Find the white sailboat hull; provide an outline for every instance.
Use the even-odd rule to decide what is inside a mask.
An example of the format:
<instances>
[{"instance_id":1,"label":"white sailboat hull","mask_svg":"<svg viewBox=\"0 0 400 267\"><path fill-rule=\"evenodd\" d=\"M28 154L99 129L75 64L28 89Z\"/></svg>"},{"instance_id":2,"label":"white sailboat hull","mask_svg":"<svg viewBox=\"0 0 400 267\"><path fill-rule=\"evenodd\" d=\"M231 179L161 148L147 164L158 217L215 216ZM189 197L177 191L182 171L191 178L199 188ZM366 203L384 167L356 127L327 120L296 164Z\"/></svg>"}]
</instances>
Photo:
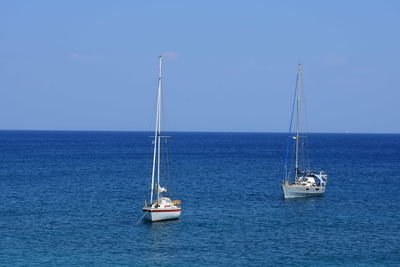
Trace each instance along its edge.
<instances>
[{"instance_id":1,"label":"white sailboat hull","mask_svg":"<svg viewBox=\"0 0 400 267\"><path fill-rule=\"evenodd\" d=\"M163 221L168 220L172 220L179 219L181 213L181 209L173 208L175 209L148 209L150 210L145 209L142 211L146 212L145 219L151 222Z\"/></svg>"},{"instance_id":2,"label":"white sailboat hull","mask_svg":"<svg viewBox=\"0 0 400 267\"><path fill-rule=\"evenodd\" d=\"M306 186L295 184L283 184L282 186L283 194L285 199L294 198L305 198L322 196L325 192L325 187L319 186Z\"/></svg>"}]
</instances>

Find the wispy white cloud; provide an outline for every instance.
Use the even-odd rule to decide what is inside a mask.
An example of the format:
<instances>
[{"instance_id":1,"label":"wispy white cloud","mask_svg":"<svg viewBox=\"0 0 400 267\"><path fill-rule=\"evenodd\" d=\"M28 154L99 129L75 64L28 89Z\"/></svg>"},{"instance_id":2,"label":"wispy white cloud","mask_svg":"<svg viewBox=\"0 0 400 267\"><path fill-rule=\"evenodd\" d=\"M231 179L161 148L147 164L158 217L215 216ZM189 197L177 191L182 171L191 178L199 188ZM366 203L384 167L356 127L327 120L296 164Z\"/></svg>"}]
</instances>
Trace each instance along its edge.
<instances>
[{"instance_id":1,"label":"wispy white cloud","mask_svg":"<svg viewBox=\"0 0 400 267\"><path fill-rule=\"evenodd\" d=\"M163 53L162 52L162 56L169 59L174 60L177 58L178 54L176 52L172 51L167 51Z\"/></svg>"},{"instance_id":2,"label":"wispy white cloud","mask_svg":"<svg viewBox=\"0 0 400 267\"><path fill-rule=\"evenodd\" d=\"M68 56L69 59L76 60L80 60L84 57L83 56L81 53L73 52L75 53L70 53Z\"/></svg>"}]
</instances>

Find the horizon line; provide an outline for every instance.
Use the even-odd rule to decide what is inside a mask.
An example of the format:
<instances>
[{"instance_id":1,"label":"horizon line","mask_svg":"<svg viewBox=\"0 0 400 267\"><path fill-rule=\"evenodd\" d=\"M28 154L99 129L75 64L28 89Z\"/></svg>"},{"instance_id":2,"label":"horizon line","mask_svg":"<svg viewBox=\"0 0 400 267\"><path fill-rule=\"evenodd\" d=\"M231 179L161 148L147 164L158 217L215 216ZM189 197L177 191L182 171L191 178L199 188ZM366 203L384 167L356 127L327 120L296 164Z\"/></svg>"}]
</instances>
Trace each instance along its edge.
<instances>
[{"instance_id":1,"label":"horizon line","mask_svg":"<svg viewBox=\"0 0 400 267\"><path fill-rule=\"evenodd\" d=\"M28 131L32 132L36 131L37 132L149 132L153 132L153 130L102 130L82 130L76 129L72 130L60 129L0 129L0 132L5 131L3 132L19 131L24 132L22 131L28 132ZM217 131L195 130L166 130L165 132L188 133L261 133L259 134L268 133L275 133L288 134L288 132L278 131L221 131ZM305 132L311 134L392 134L397 135L395 134L400 134L400 132Z\"/></svg>"}]
</instances>

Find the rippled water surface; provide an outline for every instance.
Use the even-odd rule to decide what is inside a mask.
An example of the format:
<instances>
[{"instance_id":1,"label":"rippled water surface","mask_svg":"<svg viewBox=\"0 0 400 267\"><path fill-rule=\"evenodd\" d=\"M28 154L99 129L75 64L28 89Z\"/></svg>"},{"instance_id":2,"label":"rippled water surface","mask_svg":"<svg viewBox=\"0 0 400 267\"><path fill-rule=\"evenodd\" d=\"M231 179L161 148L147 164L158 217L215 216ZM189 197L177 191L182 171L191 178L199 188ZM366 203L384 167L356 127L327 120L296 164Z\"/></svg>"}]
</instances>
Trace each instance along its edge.
<instances>
[{"instance_id":1,"label":"rippled water surface","mask_svg":"<svg viewBox=\"0 0 400 267\"><path fill-rule=\"evenodd\" d=\"M116 265L139 266L262 266L274 265L321 266L353 266L400 265L400 135L344 134L311 134L309 138L311 147L310 154L313 168L325 170L330 177L326 195L320 198L283 201L280 186L283 175L284 150L286 146L286 134L236 133L168 133L171 164L170 176L165 170L163 180L173 197L183 201L183 212L180 220L153 224L141 223L135 226L142 214L141 207L143 200L148 196L152 151L150 133L141 132L71 132L1 131L0 136L0 265L13 266L30 265L109 266Z\"/></svg>"}]
</instances>

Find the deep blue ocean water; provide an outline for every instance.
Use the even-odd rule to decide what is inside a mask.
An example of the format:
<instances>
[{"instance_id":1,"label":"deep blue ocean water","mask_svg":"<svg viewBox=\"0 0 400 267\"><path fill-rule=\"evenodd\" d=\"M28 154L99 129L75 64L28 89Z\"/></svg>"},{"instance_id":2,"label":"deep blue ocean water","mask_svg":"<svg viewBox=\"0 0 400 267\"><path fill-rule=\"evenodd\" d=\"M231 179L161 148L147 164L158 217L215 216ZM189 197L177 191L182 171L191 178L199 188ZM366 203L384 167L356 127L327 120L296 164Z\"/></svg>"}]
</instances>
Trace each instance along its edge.
<instances>
[{"instance_id":1,"label":"deep blue ocean water","mask_svg":"<svg viewBox=\"0 0 400 267\"><path fill-rule=\"evenodd\" d=\"M0 266L48 265L79 266L338 266L400 266L400 135L360 134L313 134L309 135L311 167L325 170L330 177L326 195L319 198L296 200L283 200L280 185L284 175L283 167L287 135L271 133L170 133L169 146L171 160L170 177L164 179L173 197L183 201L183 212L180 220L160 223L136 223L142 215L141 208L144 199L148 197L152 150L150 132L63 132L41 131L0 131Z\"/></svg>"}]
</instances>

